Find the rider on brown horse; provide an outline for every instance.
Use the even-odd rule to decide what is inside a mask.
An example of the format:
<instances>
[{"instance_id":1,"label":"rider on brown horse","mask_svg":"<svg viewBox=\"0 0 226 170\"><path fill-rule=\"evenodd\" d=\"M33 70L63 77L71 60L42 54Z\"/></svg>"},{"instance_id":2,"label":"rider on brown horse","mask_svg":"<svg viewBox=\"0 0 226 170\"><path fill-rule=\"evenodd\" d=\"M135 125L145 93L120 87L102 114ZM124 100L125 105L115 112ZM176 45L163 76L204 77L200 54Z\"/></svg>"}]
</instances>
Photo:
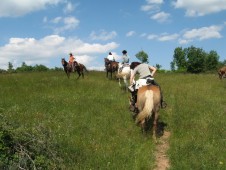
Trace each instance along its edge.
<instances>
[{"instance_id":1,"label":"rider on brown horse","mask_svg":"<svg viewBox=\"0 0 226 170\"><path fill-rule=\"evenodd\" d=\"M75 68L78 64L76 60L75 62L75 58L71 52L69 55L69 65L71 66L72 70L73 73L75 70Z\"/></svg>"},{"instance_id":2,"label":"rider on brown horse","mask_svg":"<svg viewBox=\"0 0 226 170\"><path fill-rule=\"evenodd\" d=\"M105 62L105 66L107 69L107 65L108 67L111 63L111 62L115 61L114 57L110 51L108 55L106 58L109 59Z\"/></svg>"},{"instance_id":3,"label":"rider on brown horse","mask_svg":"<svg viewBox=\"0 0 226 170\"><path fill-rule=\"evenodd\" d=\"M146 85L150 85L150 84L158 86L160 88L161 100L161 107L164 108L166 107L166 103L163 101L163 97L162 92L160 87L156 82L153 77L155 73L157 70L156 68L145 63L138 64L134 62L135 63L131 63L130 68L132 70L131 73L130 81L131 87L130 85L128 89L130 90L130 91L132 95L132 100L134 101L131 101L133 105L135 105L137 101L137 90L141 87ZM134 79L137 72L139 75L139 80L134 83L135 82Z\"/></svg>"}]
</instances>

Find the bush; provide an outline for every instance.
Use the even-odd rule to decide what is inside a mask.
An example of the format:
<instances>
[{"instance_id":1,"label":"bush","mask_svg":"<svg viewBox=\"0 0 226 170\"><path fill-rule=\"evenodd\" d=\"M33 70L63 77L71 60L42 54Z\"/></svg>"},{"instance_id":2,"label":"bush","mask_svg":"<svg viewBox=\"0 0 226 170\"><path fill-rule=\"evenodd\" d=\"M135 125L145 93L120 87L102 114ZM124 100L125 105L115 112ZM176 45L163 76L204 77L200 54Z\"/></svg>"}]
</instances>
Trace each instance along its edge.
<instances>
[{"instance_id":1,"label":"bush","mask_svg":"<svg viewBox=\"0 0 226 170\"><path fill-rule=\"evenodd\" d=\"M23 128L16 128L11 125L4 120L0 124L0 169L55 169L59 169L62 164L62 160L57 152L57 145L55 144L50 132L41 126L36 127L33 129L28 131Z\"/></svg>"}]
</instances>

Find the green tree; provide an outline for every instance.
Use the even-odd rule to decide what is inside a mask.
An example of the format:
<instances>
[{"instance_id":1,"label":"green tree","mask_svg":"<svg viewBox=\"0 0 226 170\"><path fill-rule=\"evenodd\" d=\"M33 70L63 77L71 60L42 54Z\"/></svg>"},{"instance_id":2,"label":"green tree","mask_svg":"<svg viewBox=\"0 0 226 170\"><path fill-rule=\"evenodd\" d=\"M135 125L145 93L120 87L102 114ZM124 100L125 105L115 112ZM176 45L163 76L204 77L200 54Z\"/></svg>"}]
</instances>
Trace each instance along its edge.
<instances>
[{"instance_id":1,"label":"green tree","mask_svg":"<svg viewBox=\"0 0 226 170\"><path fill-rule=\"evenodd\" d=\"M191 73L199 73L204 72L205 66L205 58L206 54L202 49L194 47L195 46L192 46L186 49L187 53L187 60L188 58L187 65L187 71Z\"/></svg>"},{"instance_id":2,"label":"green tree","mask_svg":"<svg viewBox=\"0 0 226 170\"><path fill-rule=\"evenodd\" d=\"M18 67L16 70L16 71L21 72L26 72L33 71L33 67L31 66L29 66L24 62L23 61L21 67Z\"/></svg>"},{"instance_id":3,"label":"green tree","mask_svg":"<svg viewBox=\"0 0 226 170\"><path fill-rule=\"evenodd\" d=\"M177 70L175 68L175 62L173 60L170 64L171 70L173 71Z\"/></svg>"},{"instance_id":4,"label":"green tree","mask_svg":"<svg viewBox=\"0 0 226 170\"><path fill-rule=\"evenodd\" d=\"M162 66L160 64L156 64L155 68L156 67L159 71L160 70Z\"/></svg>"},{"instance_id":5,"label":"green tree","mask_svg":"<svg viewBox=\"0 0 226 170\"><path fill-rule=\"evenodd\" d=\"M49 70L46 66L42 65L38 65L36 64L33 68L34 71L48 71Z\"/></svg>"},{"instance_id":6,"label":"green tree","mask_svg":"<svg viewBox=\"0 0 226 170\"><path fill-rule=\"evenodd\" d=\"M10 62L8 62L8 70L7 71L11 73L14 71L13 66L14 65Z\"/></svg>"},{"instance_id":7,"label":"green tree","mask_svg":"<svg viewBox=\"0 0 226 170\"><path fill-rule=\"evenodd\" d=\"M173 66L175 70L175 66L176 66L178 71L186 71L187 67L186 54L186 50L183 50L182 47L178 47L174 50L173 61L171 65L171 70Z\"/></svg>"},{"instance_id":8,"label":"green tree","mask_svg":"<svg viewBox=\"0 0 226 170\"><path fill-rule=\"evenodd\" d=\"M148 63L148 55L149 54L145 53L143 50L139 52L135 55L137 59L141 61L143 63Z\"/></svg>"},{"instance_id":9,"label":"green tree","mask_svg":"<svg viewBox=\"0 0 226 170\"><path fill-rule=\"evenodd\" d=\"M216 70L218 66L219 60L219 56L216 51L212 51L214 50L210 51L210 53L206 55L205 64L205 70L207 71Z\"/></svg>"}]
</instances>

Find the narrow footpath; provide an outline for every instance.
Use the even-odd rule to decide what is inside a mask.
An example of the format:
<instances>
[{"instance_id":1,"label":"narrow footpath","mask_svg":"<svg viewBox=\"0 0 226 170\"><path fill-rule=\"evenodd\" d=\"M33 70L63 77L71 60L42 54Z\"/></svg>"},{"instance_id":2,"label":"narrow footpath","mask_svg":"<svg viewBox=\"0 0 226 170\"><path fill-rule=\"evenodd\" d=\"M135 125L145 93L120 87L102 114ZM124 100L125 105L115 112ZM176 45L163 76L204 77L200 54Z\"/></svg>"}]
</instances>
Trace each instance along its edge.
<instances>
[{"instance_id":1,"label":"narrow footpath","mask_svg":"<svg viewBox=\"0 0 226 170\"><path fill-rule=\"evenodd\" d=\"M159 139L156 149L155 158L156 156L156 168L153 170L165 170L169 169L170 165L169 159L167 155L167 152L169 148L169 144L170 132L166 131L165 131L162 137Z\"/></svg>"}]
</instances>

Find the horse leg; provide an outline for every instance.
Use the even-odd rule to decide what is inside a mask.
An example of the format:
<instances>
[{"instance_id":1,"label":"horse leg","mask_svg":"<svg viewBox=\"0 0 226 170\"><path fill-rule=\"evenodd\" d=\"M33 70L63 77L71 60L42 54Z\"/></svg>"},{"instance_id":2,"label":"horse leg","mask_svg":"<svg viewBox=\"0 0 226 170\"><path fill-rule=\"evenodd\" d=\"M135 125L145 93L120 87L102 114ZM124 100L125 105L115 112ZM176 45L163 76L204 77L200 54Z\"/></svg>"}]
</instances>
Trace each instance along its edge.
<instances>
[{"instance_id":1,"label":"horse leg","mask_svg":"<svg viewBox=\"0 0 226 170\"><path fill-rule=\"evenodd\" d=\"M121 88L121 78L117 78L119 79L119 85Z\"/></svg>"},{"instance_id":2,"label":"horse leg","mask_svg":"<svg viewBox=\"0 0 226 170\"><path fill-rule=\"evenodd\" d=\"M68 71L66 73L69 80L70 76L70 72Z\"/></svg>"},{"instance_id":3,"label":"horse leg","mask_svg":"<svg viewBox=\"0 0 226 170\"><path fill-rule=\"evenodd\" d=\"M155 111L153 114L154 114L153 127L153 138L156 143L157 143L157 130L158 116L158 112Z\"/></svg>"},{"instance_id":4,"label":"horse leg","mask_svg":"<svg viewBox=\"0 0 226 170\"><path fill-rule=\"evenodd\" d=\"M84 74L82 70L81 75L82 73L82 77L84 80Z\"/></svg>"},{"instance_id":5,"label":"horse leg","mask_svg":"<svg viewBox=\"0 0 226 170\"><path fill-rule=\"evenodd\" d=\"M126 76L122 77L124 78L124 82L126 90L127 92L128 90L128 85Z\"/></svg>"},{"instance_id":6,"label":"horse leg","mask_svg":"<svg viewBox=\"0 0 226 170\"><path fill-rule=\"evenodd\" d=\"M76 71L78 72L78 76L77 79L79 79L81 75L80 71Z\"/></svg>"},{"instance_id":7,"label":"horse leg","mask_svg":"<svg viewBox=\"0 0 226 170\"><path fill-rule=\"evenodd\" d=\"M112 78L112 70L111 72L111 80Z\"/></svg>"}]
</instances>

